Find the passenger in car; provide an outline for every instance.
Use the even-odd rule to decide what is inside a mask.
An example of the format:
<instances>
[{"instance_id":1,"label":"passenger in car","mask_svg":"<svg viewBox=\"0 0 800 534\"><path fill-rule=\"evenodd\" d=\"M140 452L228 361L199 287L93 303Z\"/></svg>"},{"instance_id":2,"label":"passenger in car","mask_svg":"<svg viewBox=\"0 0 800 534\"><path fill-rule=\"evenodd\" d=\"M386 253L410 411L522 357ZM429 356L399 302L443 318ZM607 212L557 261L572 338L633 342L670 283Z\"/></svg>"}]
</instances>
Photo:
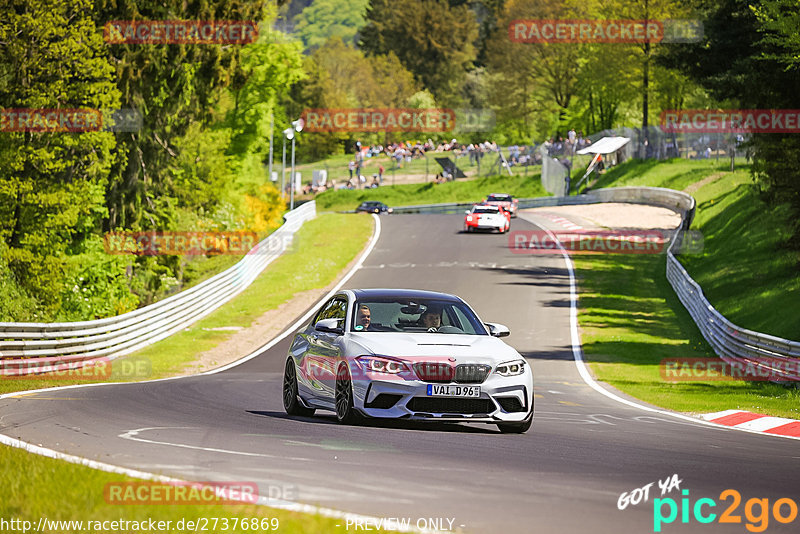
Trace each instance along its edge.
<instances>
[{"instance_id":1,"label":"passenger in car","mask_svg":"<svg viewBox=\"0 0 800 534\"><path fill-rule=\"evenodd\" d=\"M361 304L358 310L358 314L356 322L356 330L369 330L371 322L371 312L370 308L366 305ZM363 328L358 328L359 325Z\"/></svg>"}]
</instances>

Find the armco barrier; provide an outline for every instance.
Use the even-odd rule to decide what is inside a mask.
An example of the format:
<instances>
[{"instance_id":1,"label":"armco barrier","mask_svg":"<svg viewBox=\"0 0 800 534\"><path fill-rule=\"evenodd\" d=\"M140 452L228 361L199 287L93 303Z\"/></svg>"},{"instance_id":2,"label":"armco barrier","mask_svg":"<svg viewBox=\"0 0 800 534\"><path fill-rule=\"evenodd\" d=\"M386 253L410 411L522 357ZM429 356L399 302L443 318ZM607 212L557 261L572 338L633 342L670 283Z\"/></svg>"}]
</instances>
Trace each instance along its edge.
<instances>
[{"instance_id":1,"label":"armco barrier","mask_svg":"<svg viewBox=\"0 0 800 534\"><path fill-rule=\"evenodd\" d=\"M573 197L544 197L519 200L519 209L539 207L614 202L645 204L668 208L681 214L682 224L677 230L667 253L666 276L677 295L692 317L704 337L721 358L730 363L737 362L751 367L755 373L781 377L796 384L800 384L800 377L793 371L800 362L800 342L788 340L742 328L730 322L709 303L699 285L694 281L674 255L674 248L680 244L683 233L689 229L695 213L695 199L689 194L665 188L645 187L619 187L594 190L586 194ZM452 203L421 206L395 207L393 213L459 213L472 207L473 203Z\"/></svg>"},{"instance_id":2,"label":"armco barrier","mask_svg":"<svg viewBox=\"0 0 800 534\"><path fill-rule=\"evenodd\" d=\"M262 272L264 268L284 251L291 238L304 222L317 216L315 202L308 202L286 214L284 224L277 230L250 250L245 257L229 269L191 288L151 305L114 317L90 321L62 323L0 323L0 373L39 373L44 365L63 366L98 359L112 359L135 351L178 332L219 307L243 290Z\"/></svg>"}]
</instances>

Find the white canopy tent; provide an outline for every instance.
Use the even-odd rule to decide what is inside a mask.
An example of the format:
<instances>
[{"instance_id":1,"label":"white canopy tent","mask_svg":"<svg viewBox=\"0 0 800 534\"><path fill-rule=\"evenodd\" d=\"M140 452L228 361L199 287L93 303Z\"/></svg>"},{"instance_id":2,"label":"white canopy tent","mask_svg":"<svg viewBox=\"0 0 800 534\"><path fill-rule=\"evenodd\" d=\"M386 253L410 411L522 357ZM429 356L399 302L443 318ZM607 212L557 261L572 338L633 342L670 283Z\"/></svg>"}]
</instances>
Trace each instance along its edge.
<instances>
[{"instance_id":1,"label":"white canopy tent","mask_svg":"<svg viewBox=\"0 0 800 534\"><path fill-rule=\"evenodd\" d=\"M604 137L593 143L587 147L576 152L578 154L584 155L587 154L609 154L615 152L627 144L631 139L627 137L621 137Z\"/></svg>"},{"instance_id":2,"label":"white canopy tent","mask_svg":"<svg viewBox=\"0 0 800 534\"><path fill-rule=\"evenodd\" d=\"M586 172L576 186L576 191L585 182L601 160L603 155L613 154L629 143L630 139L627 137L616 136L612 137L604 137L593 143L587 147L576 152L578 154L584 155L589 154L595 154L587 168Z\"/></svg>"}]
</instances>

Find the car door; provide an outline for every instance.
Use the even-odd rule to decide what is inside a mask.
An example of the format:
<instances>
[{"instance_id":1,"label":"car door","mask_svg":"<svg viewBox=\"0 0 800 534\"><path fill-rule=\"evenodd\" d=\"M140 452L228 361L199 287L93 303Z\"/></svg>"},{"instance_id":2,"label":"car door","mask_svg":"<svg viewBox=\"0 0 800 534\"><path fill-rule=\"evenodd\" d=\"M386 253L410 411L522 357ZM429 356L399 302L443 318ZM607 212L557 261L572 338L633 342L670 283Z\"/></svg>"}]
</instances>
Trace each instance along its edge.
<instances>
[{"instance_id":1,"label":"car door","mask_svg":"<svg viewBox=\"0 0 800 534\"><path fill-rule=\"evenodd\" d=\"M314 326L323 319L336 319L339 327L344 330L347 311L347 297L338 295L328 301L316 316L307 334L308 349L304 358L303 367L306 376L309 380L314 398L325 404L334 402L336 368L341 352L340 334L320 331Z\"/></svg>"}]
</instances>

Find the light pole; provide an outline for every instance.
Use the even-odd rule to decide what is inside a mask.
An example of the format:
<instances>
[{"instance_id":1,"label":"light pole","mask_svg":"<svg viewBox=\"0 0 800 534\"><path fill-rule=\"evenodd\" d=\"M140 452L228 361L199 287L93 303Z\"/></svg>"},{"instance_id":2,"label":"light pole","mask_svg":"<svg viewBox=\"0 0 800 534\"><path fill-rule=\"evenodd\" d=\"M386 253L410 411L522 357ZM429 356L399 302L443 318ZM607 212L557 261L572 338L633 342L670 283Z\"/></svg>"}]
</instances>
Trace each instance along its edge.
<instances>
[{"instance_id":1,"label":"light pole","mask_svg":"<svg viewBox=\"0 0 800 534\"><path fill-rule=\"evenodd\" d=\"M294 131L292 128L288 128L283 131L283 147L282 168L281 191L280 191L282 200L284 198L285 188L285 178L286 156L286 139L293 139L294 135Z\"/></svg>"},{"instance_id":2,"label":"light pole","mask_svg":"<svg viewBox=\"0 0 800 534\"><path fill-rule=\"evenodd\" d=\"M270 127L270 133L269 156L269 162L268 171L269 175L268 178L270 182L272 181L273 161L273 155L274 121L274 116L275 115L271 114Z\"/></svg>"},{"instance_id":3,"label":"light pole","mask_svg":"<svg viewBox=\"0 0 800 534\"><path fill-rule=\"evenodd\" d=\"M295 138L294 131L298 132L302 131L304 124L304 120L301 118L292 122L292 127L287 129L291 131L292 149L291 166L290 189L290 211L294 209L294 200L295 178Z\"/></svg>"}]
</instances>

